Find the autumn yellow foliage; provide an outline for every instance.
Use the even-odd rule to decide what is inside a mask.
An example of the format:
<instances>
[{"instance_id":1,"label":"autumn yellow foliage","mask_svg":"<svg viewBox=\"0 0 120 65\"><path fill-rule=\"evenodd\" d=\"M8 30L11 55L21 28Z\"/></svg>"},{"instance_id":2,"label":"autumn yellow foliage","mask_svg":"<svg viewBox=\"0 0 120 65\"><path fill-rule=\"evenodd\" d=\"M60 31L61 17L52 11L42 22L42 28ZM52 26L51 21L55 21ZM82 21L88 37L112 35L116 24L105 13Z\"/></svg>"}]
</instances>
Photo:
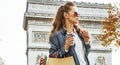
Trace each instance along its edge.
<instances>
[{"instance_id":1,"label":"autumn yellow foliage","mask_svg":"<svg viewBox=\"0 0 120 65\"><path fill-rule=\"evenodd\" d=\"M111 4L107 5L109 6L108 11L108 15L109 13L108 17L104 18L104 20L100 22L102 22L102 28L101 29L103 33L99 35L98 34L98 38L101 42L103 46L110 46L108 45L112 44L113 40L115 43L114 42L115 46L119 47L120 45L120 12L118 8L116 7L111 6Z\"/></svg>"}]
</instances>

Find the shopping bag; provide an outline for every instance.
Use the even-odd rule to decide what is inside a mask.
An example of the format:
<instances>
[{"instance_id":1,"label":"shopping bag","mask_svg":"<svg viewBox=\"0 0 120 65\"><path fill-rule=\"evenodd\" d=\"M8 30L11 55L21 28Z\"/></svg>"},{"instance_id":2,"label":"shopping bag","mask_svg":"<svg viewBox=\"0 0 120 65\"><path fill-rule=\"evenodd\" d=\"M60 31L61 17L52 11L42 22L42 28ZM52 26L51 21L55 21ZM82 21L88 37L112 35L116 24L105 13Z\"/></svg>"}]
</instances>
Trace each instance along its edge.
<instances>
[{"instance_id":1,"label":"shopping bag","mask_svg":"<svg viewBox=\"0 0 120 65\"><path fill-rule=\"evenodd\" d=\"M58 58L48 58L48 62L47 65L75 65L75 63L73 57L74 56L68 56L70 57Z\"/></svg>"}]
</instances>

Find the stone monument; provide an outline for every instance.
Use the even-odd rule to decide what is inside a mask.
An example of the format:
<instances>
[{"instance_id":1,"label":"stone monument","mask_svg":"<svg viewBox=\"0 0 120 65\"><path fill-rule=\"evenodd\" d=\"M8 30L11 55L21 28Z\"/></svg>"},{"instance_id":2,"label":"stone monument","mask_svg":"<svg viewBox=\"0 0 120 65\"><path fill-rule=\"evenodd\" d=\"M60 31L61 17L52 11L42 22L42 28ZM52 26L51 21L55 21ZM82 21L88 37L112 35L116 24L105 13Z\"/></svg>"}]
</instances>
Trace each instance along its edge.
<instances>
[{"instance_id":1,"label":"stone monument","mask_svg":"<svg viewBox=\"0 0 120 65\"><path fill-rule=\"evenodd\" d=\"M47 55L48 57L49 51L48 53L49 48L48 39L50 32L52 28L52 21L59 6L67 2L68 1L56 0L27 0L27 6L26 11L24 15L24 20L23 25L25 32L26 30L27 40L27 52L26 50L27 58L27 65L39 65L39 60L43 55ZM79 17L79 23L80 27L81 27L86 30L90 33L90 38L91 50L89 55L90 65L111 65L111 52L110 48L103 47L97 37L98 34L102 34L101 33L100 29L102 25L101 22L104 18L108 16L107 9L108 9L108 5L106 4L91 3L79 2L73 2L77 5L80 16Z\"/></svg>"}]
</instances>

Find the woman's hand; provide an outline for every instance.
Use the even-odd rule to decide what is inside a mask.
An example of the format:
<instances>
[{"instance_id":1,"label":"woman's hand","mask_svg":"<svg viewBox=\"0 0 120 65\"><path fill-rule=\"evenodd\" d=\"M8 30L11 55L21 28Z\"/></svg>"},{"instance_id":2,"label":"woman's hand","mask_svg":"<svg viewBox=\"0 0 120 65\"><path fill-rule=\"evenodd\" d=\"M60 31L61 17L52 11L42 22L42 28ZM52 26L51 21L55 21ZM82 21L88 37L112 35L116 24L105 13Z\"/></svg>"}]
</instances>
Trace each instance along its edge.
<instances>
[{"instance_id":1,"label":"woman's hand","mask_svg":"<svg viewBox=\"0 0 120 65\"><path fill-rule=\"evenodd\" d=\"M80 32L82 35L84 39L85 43L85 44L89 44L89 40L90 38L88 32L84 30L80 30Z\"/></svg>"},{"instance_id":2,"label":"woman's hand","mask_svg":"<svg viewBox=\"0 0 120 65\"><path fill-rule=\"evenodd\" d=\"M69 50L69 47L73 44L74 38L69 36L67 36L65 42L65 49L68 50Z\"/></svg>"}]
</instances>

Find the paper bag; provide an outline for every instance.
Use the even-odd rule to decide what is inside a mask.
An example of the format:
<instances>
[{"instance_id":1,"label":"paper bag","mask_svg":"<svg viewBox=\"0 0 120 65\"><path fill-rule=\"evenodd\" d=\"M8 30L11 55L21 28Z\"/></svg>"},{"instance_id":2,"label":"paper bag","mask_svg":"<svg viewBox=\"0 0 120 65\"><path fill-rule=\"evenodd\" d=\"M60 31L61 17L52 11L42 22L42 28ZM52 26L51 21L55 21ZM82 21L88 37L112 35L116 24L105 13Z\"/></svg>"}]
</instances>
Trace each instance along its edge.
<instances>
[{"instance_id":1,"label":"paper bag","mask_svg":"<svg viewBox=\"0 0 120 65\"><path fill-rule=\"evenodd\" d=\"M58 58L49 58L48 61L47 65L75 65L75 63L73 57L74 56L69 56L71 57Z\"/></svg>"}]
</instances>

